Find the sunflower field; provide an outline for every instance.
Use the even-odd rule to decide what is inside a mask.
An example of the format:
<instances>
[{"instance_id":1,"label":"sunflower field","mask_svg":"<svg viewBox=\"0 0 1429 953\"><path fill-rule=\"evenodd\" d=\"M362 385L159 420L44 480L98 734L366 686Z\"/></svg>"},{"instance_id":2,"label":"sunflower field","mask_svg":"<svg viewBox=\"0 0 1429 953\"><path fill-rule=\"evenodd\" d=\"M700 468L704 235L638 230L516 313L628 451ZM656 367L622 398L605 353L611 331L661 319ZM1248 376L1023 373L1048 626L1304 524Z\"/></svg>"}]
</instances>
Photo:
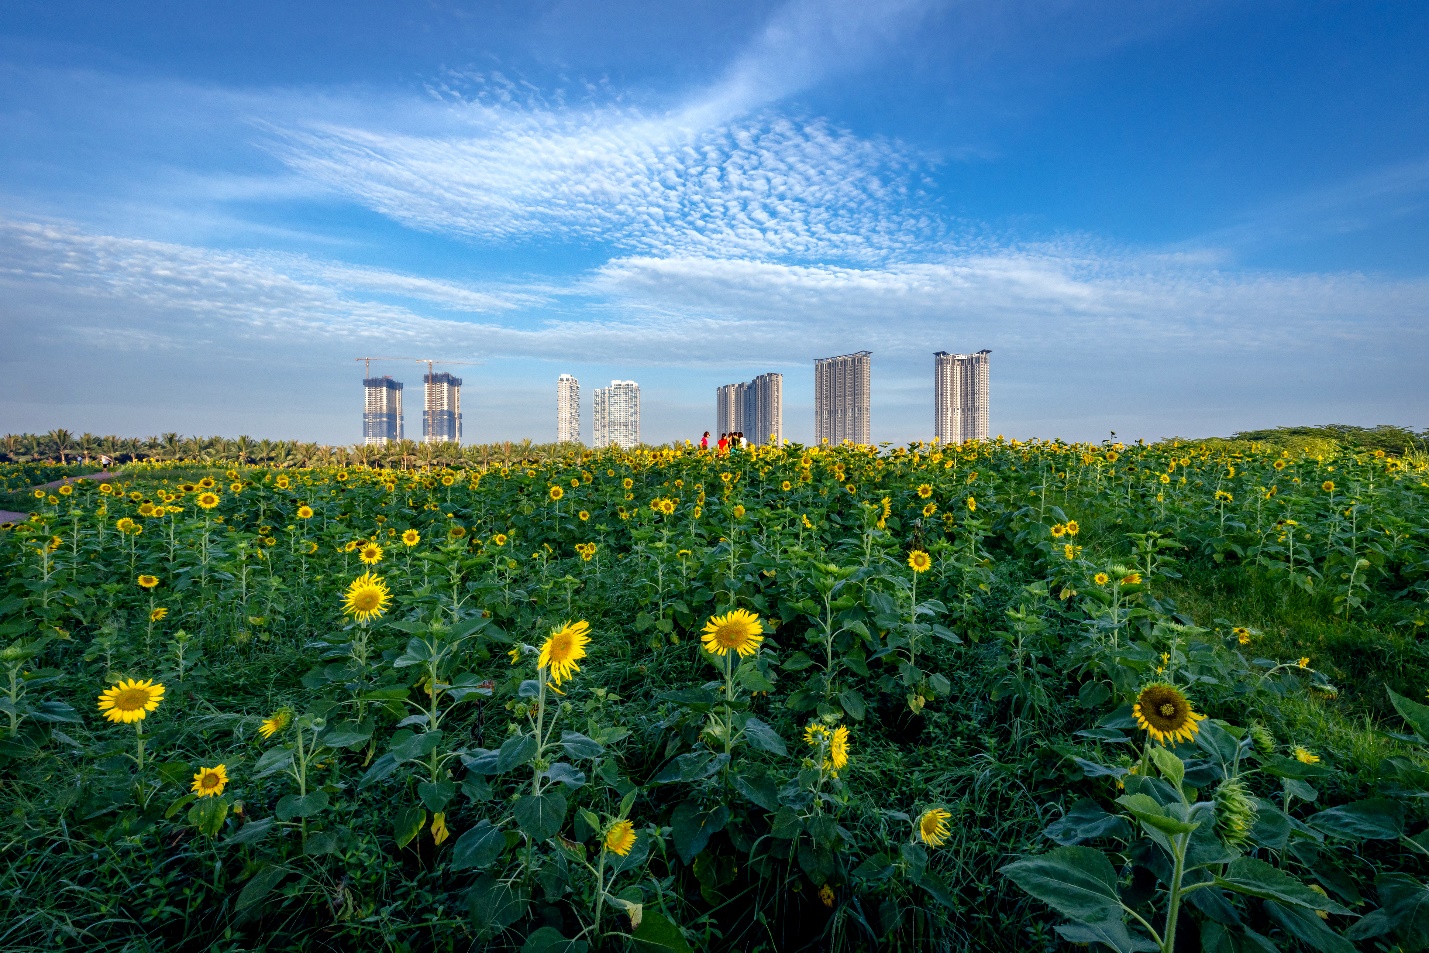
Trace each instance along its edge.
<instances>
[{"instance_id":1,"label":"sunflower field","mask_svg":"<svg viewBox=\"0 0 1429 953\"><path fill-rule=\"evenodd\" d=\"M1422 455L1334 446L1311 454L1243 441L1078 445L1000 440L958 447L783 447L715 454L684 445L457 468L296 468L134 463L106 484L80 480L34 497L31 517L0 532L0 950L902 950L1429 951L1429 463Z\"/></svg>"}]
</instances>

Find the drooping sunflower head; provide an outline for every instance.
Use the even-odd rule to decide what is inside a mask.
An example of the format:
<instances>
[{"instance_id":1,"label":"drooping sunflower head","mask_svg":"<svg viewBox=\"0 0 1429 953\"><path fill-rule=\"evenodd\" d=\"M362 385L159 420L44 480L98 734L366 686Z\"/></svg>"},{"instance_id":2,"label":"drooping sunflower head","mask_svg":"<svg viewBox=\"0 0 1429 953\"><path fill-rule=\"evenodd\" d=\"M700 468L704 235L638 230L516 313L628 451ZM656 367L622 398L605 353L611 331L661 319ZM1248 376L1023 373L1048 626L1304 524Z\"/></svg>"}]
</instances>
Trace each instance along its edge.
<instances>
[{"instance_id":1,"label":"drooping sunflower head","mask_svg":"<svg viewBox=\"0 0 1429 953\"><path fill-rule=\"evenodd\" d=\"M258 730L265 740L280 732L291 722L291 711L284 707L262 722Z\"/></svg>"},{"instance_id":2,"label":"drooping sunflower head","mask_svg":"<svg viewBox=\"0 0 1429 953\"><path fill-rule=\"evenodd\" d=\"M137 579L137 583L141 588L148 589L156 588L159 583L158 577L150 574L141 574Z\"/></svg>"},{"instance_id":3,"label":"drooping sunflower head","mask_svg":"<svg viewBox=\"0 0 1429 953\"><path fill-rule=\"evenodd\" d=\"M711 617L702 630L702 643L707 652L718 655L736 652L742 657L752 656L757 652L763 639L763 624L757 615L744 609L736 609L722 615Z\"/></svg>"},{"instance_id":4,"label":"drooping sunflower head","mask_svg":"<svg viewBox=\"0 0 1429 953\"><path fill-rule=\"evenodd\" d=\"M362 562L367 565L374 565L381 561L384 555L384 551L382 547L375 542L369 541L361 546L359 553L359 557Z\"/></svg>"},{"instance_id":5,"label":"drooping sunflower head","mask_svg":"<svg viewBox=\"0 0 1429 953\"><path fill-rule=\"evenodd\" d=\"M951 818L951 813L940 808L931 808L923 813L918 819L918 831L920 839L927 845L931 847L938 847L945 843L951 834L947 821Z\"/></svg>"},{"instance_id":6,"label":"drooping sunflower head","mask_svg":"<svg viewBox=\"0 0 1429 953\"><path fill-rule=\"evenodd\" d=\"M116 723L131 723L143 720L149 712L155 711L164 697L164 686L147 679L142 681L130 679L122 680L103 692L98 698L98 708L106 719Z\"/></svg>"},{"instance_id":7,"label":"drooping sunflower head","mask_svg":"<svg viewBox=\"0 0 1429 953\"><path fill-rule=\"evenodd\" d=\"M149 619L150 623L160 621L167 617L169 610L165 607L156 607L150 610Z\"/></svg>"},{"instance_id":8,"label":"drooping sunflower head","mask_svg":"<svg viewBox=\"0 0 1429 953\"><path fill-rule=\"evenodd\" d=\"M361 622L382 616L390 605L391 597L390 592L382 579L369 572L355 579L348 588L344 597L343 612Z\"/></svg>"},{"instance_id":9,"label":"drooping sunflower head","mask_svg":"<svg viewBox=\"0 0 1429 953\"><path fill-rule=\"evenodd\" d=\"M409 528L402 533L401 539L404 545L408 547L415 547L420 541L420 533L415 529Z\"/></svg>"},{"instance_id":10,"label":"drooping sunflower head","mask_svg":"<svg viewBox=\"0 0 1429 953\"><path fill-rule=\"evenodd\" d=\"M913 550L909 555L907 562L910 568L916 573L921 573L927 571L931 565L931 558L927 552L920 550Z\"/></svg>"},{"instance_id":11,"label":"drooping sunflower head","mask_svg":"<svg viewBox=\"0 0 1429 953\"><path fill-rule=\"evenodd\" d=\"M846 767L849 761L849 747L850 733L847 726L839 725L832 733L829 751L829 759L835 775Z\"/></svg>"},{"instance_id":12,"label":"drooping sunflower head","mask_svg":"<svg viewBox=\"0 0 1429 953\"><path fill-rule=\"evenodd\" d=\"M548 670L551 681L558 686L580 670L578 660L587 656L585 646L589 644L589 623L583 620L568 622L552 631L540 650L538 667Z\"/></svg>"},{"instance_id":13,"label":"drooping sunflower head","mask_svg":"<svg viewBox=\"0 0 1429 953\"><path fill-rule=\"evenodd\" d=\"M1142 689L1133 708L1133 713L1139 726L1148 732L1152 740L1160 743L1175 742L1189 742L1194 740L1199 728L1199 723L1205 716L1195 712L1186 696L1178 687L1162 682L1154 682Z\"/></svg>"},{"instance_id":14,"label":"drooping sunflower head","mask_svg":"<svg viewBox=\"0 0 1429 953\"><path fill-rule=\"evenodd\" d=\"M1320 756L1301 746L1295 746L1292 750L1292 754L1297 761L1309 765L1317 764L1321 760Z\"/></svg>"},{"instance_id":15,"label":"drooping sunflower head","mask_svg":"<svg viewBox=\"0 0 1429 953\"><path fill-rule=\"evenodd\" d=\"M636 834L632 823L627 820L619 820L613 824L607 832L603 840L604 849L623 857L628 855L636 843Z\"/></svg>"},{"instance_id":16,"label":"drooping sunflower head","mask_svg":"<svg viewBox=\"0 0 1429 953\"><path fill-rule=\"evenodd\" d=\"M212 768L202 767L193 777L191 792L199 797L211 797L221 795L228 781L225 764L220 764Z\"/></svg>"}]
</instances>

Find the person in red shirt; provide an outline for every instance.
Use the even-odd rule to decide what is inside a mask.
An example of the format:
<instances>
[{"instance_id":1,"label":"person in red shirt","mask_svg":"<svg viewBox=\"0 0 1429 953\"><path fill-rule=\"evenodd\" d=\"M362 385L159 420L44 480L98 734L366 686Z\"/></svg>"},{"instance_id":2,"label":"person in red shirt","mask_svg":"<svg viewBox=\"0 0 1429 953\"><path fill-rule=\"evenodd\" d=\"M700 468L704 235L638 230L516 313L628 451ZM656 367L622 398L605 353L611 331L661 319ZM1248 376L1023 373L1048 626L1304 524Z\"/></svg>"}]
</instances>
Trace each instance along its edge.
<instances>
[{"instance_id":1,"label":"person in red shirt","mask_svg":"<svg viewBox=\"0 0 1429 953\"><path fill-rule=\"evenodd\" d=\"M710 432L705 431L700 442L700 450L706 450L709 448L709 444Z\"/></svg>"},{"instance_id":2,"label":"person in red shirt","mask_svg":"<svg viewBox=\"0 0 1429 953\"><path fill-rule=\"evenodd\" d=\"M718 448L718 453L723 454L727 452L729 444L728 435L723 433L719 438L717 446Z\"/></svg>"}]
</instances>

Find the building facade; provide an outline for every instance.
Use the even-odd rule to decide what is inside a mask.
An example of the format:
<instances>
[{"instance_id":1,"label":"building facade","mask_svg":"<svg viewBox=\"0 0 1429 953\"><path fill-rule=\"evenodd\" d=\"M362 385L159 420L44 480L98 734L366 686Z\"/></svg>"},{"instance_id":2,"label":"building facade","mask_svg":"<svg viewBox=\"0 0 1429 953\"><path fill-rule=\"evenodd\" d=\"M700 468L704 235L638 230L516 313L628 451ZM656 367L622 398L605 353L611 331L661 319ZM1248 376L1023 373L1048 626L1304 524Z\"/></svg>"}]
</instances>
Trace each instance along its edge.
<instances>
[{"instance_id":1,"label":"building facade","mask_svg":"<svg viewBox=\"0 0 1429 953\"><path fill-rule=\"evenodd\" d=\"M641 443L640 402L640 387L635 381L612 381L609 387L595 389L593 393L593 447L602 448L614 445L623 449L630 449Z\"/></svg>"},{"instance_id":2,"label":"building facade","mask_svg":"<svg viewBox=\"0 0 1429 953\"><path fill-rule=\"evenodd\" d=\"M428 443L454 442L459 444L462 440L461 379L444 372L424 374L423 440Z\"/></svg>"},{"instance_id":3,"label":"building facade","mask_svg":"<svg viewBox=\"0 0 1429 953\"><path fill-rule=\"evenodd\" d=\"M381 445L404 439L402 399L404 385L388 376L378 378L367 378L363 381L365 392L363 424L364 442L368 445Z\"/></svg>"},{"instance_id":4,"label":"building facade","mask_svg":"<svg viewBox=\"0 0 1429 953\"><path fill-rule=\"evenodd\" d=\"M859 444L870 444L871 364L871 351L861 351L850 354L815 360L815 443L839 444L848 441Z\"/></svg>"},{"instance_id":5,"label":"building facade","mask_svg":"<svg viewBox=\"0 0 1429 953\"><path fill-rule=\"evenodd\" d=\"M717 433L722 434L733 432L741 432L751 445L779 445L782 441L782 373L765 373L748 382L724 385L716 389Z\"/></svg>"},{"instance_id":6,"label":"building facade","mask_svg":"<svg viewBox=\"0 0 1429 953\"><path fill-rule=\"evenodd\" d=\"M580 389L577 379L568 374L561 374L557 382L557 442L580 442Z\"/></svg>"},{"instance_id":7,"label":"building facade","mask_svg":"<svg viewBox=\"0 0 1429 953\"><path fill-rule=\"evenodd\" d=\"M985 349L970 355L935 352L935 439L942 443L958 443L988 439L989 381L989 350Z\"/></svg>"}]
</instances>

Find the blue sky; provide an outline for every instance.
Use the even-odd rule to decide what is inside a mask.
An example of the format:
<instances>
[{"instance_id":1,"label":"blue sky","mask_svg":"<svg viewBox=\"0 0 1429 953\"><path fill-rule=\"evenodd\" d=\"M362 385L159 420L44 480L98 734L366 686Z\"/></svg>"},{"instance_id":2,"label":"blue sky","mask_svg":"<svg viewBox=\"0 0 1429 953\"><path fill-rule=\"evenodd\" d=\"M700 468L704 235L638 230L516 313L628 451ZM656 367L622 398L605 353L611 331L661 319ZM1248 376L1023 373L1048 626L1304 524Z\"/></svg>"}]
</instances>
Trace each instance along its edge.
<instances>
[{"instance_id":1,"label":"blue sky","mask_svg":"<svg viewBox=\"0 0 1429 953\"><path fill-rule=\"evenodd\" d=\"M645 439L664 442L714 427L714 386L774 369L785 374L787 434L812 436L812 359L866 348L873 352L875 440L931 437L932 352L992 349L992 430L1019 437L1197 436L1286 423L1429 424L1429 56L1429 6L1415 3L835 0L776 3L66 3L10 1L0 15L0 360L6 381L0 431L242 433L350 444L360 438L360 355L408 355L483 362L462 369L467 440L553 439L556 376L573 372L588 392L615 377L642 383ZM417 364L381 365L419 391Z\"/></svg>"}]
</instances>

